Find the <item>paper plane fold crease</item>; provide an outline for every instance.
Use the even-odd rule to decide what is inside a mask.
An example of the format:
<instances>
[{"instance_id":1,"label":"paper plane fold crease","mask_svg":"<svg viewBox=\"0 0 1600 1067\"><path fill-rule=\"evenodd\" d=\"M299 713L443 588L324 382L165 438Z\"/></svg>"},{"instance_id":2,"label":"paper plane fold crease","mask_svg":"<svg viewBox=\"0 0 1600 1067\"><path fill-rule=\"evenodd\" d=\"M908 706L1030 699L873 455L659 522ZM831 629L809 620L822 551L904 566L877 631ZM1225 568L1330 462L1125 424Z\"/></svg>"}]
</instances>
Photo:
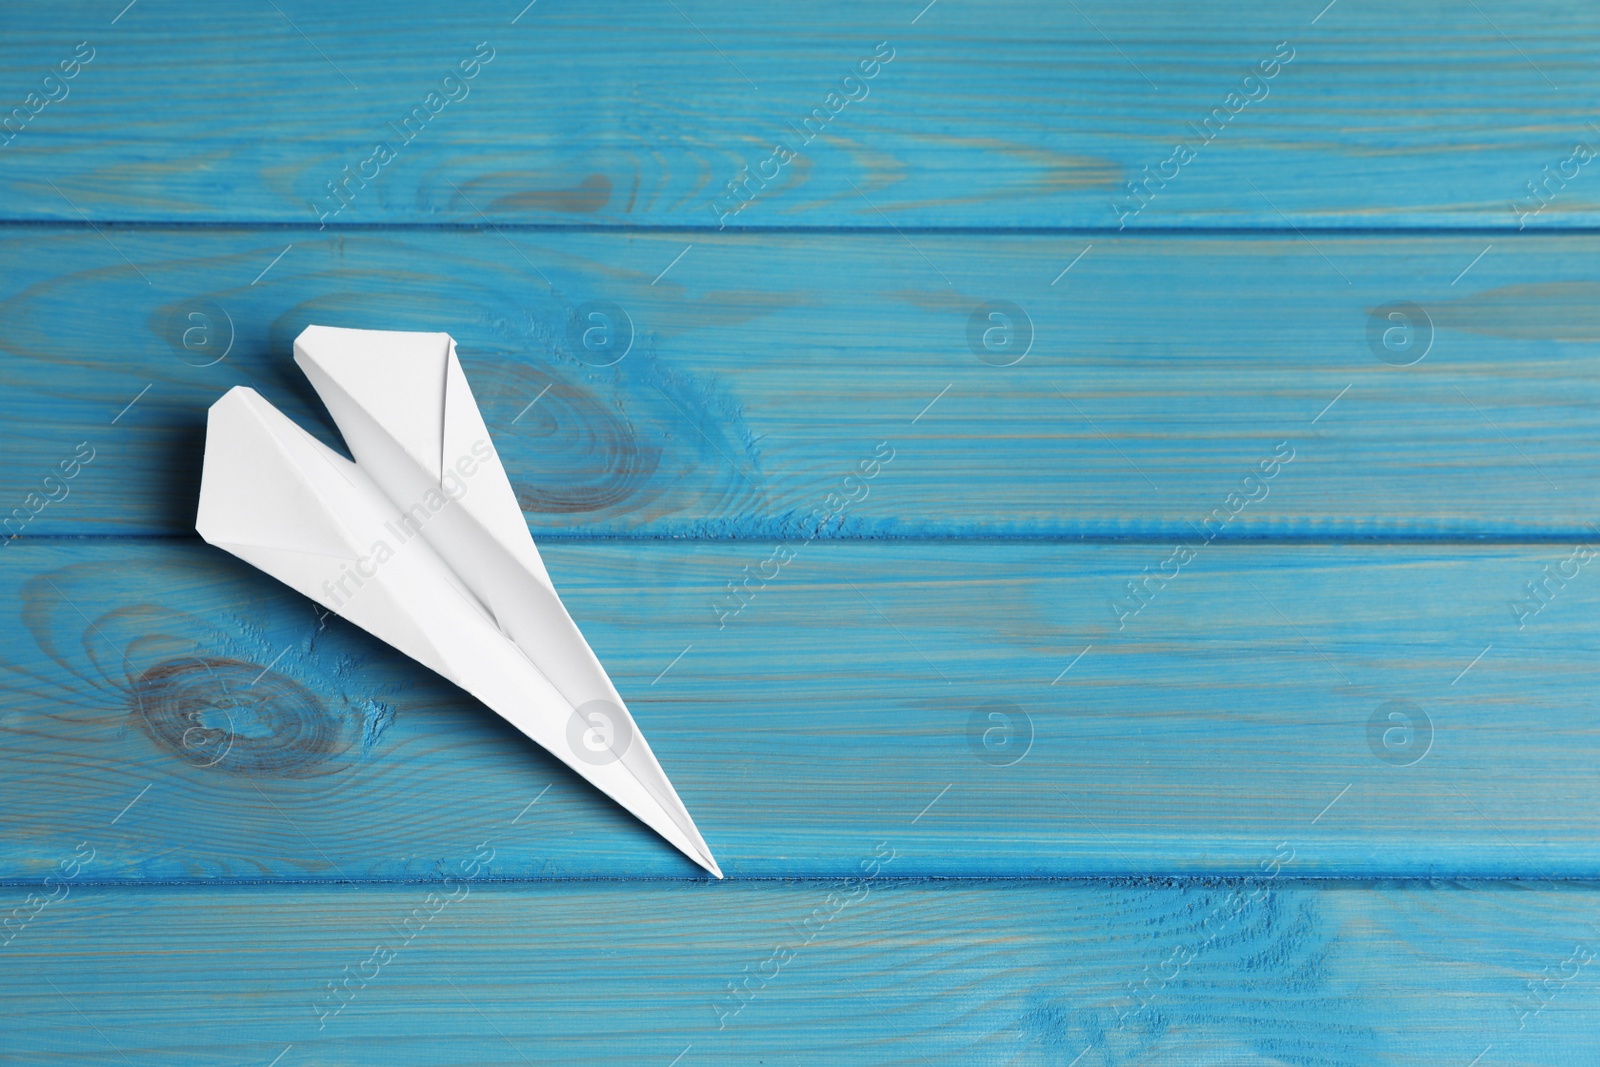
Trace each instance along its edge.
<instances>
[{"instance_id":1,"label":"paper plane fold crease","mask_svg":"<svg viewBox=\"0 0 1600 1067\"><path fill-rule=\"evenodd\" d=\"M309 327L294 341L295 358L335 420L355 462L324 446L253 390L236 386L215 403L209 412L197 529L205 541L236 555L352 622L463 688L561 760L704 868L722 878L714 858L607 674L556 594L447 334Z\"/></svg>"}]
</instances>

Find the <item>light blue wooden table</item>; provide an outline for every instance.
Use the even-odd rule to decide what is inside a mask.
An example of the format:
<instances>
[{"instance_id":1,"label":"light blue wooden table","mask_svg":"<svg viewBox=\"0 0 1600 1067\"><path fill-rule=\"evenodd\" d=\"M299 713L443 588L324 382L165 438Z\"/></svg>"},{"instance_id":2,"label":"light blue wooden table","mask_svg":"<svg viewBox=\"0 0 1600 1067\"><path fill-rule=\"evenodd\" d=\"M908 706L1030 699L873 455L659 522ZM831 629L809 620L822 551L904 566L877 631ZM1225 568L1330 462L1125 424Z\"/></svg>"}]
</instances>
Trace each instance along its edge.
<instances>
[{"instance_id":1,"label":"light blue wooden table","mask_svg":"<svg viewBox=\"0 0 1600 1067\"><path fill-rule=\"evenodd\" d=\"M35 1065L885 1065L1560 1064L1600 1062L1600 515L1600 109L1600 10L1578 3L1271 4L594 2L178 5L115 0L0 12L0 1017L0 1062ZM333 427L289 357L307 323L451 332L554 578L730 877L716 883L484 708L391 650L193 535L205 408L232 385L251 385L331 444Z\"/></svg>"}]
</instances>

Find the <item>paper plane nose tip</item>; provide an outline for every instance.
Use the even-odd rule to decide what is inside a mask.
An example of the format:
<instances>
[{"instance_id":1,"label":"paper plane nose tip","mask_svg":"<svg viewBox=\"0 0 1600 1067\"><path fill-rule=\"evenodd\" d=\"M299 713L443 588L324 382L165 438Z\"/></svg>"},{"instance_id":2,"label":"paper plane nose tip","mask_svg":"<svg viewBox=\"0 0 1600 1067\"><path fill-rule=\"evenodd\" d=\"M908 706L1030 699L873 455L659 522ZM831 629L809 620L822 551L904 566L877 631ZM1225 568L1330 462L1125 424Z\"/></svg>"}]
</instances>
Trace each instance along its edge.
<instances>
[{"instance_id":1,"label":"paper plane nose tip","mask_svg":"<svg viewBox=\"0 0 1600 1067\"><path fill-rule=\"evenodd\" d=\"M725 877L709 847L696 829L692 839L693 851L692 857L700 866L720 880Z\"/></svg>"},{"instance_id":2,"label":"paper plane nose tip","mask_svg":"<svg viewBox=\"0 0 1600 1067\"><path fill-rule=\"evenodd\" d=\"M724 878L723 872L707 846L701 841L696 841L693 846L692 851L688 849L681 850L691 859L708 872L720 880Z\"/></svg>"}]
</instances>

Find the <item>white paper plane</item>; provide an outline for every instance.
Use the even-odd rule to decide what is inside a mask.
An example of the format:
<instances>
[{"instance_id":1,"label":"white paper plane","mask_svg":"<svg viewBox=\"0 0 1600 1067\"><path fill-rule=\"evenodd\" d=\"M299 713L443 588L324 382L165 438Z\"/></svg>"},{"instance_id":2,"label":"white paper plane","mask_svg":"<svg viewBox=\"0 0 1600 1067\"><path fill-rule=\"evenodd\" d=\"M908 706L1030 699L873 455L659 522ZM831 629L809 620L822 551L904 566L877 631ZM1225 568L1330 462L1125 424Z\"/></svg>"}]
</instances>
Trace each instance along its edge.
<instances>
[{"instance_id":1,"label":"white paper plane","mask_svg":"<svg viewBox=\"0 0 1600 1067\"><path fill-rule=\"evenodd\" d=\"M210 408L197 525L201 538L245 560L432 669L478 698L719 879L722 872L608 676L562 604L532 538L447 334L309 327L294 342L295 357L333 417L356 462L327 448L248 387L234 387Z\"/></svg>"}]
</instances>

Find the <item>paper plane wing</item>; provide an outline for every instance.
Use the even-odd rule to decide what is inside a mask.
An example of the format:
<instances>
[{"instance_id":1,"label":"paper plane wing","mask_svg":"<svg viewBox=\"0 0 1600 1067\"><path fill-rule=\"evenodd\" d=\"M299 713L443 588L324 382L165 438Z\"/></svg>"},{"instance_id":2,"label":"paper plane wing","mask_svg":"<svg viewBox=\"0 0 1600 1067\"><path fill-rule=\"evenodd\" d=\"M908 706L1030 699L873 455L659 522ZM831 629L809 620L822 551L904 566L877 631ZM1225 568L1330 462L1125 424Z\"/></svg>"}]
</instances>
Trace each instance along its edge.
<instances>
[{"instance_id":1,"label":"paper plane wing","mask_svg":"<svg viewBox=\"0 0 1600 1067\"><path fill-rule=\"evenodd\" d=\"M457 543L464 522L460 502L436 491L439 508L408 513L371 473L353 440L354 464L321 444L252 390L239 386L210 408L197 529L205 540L242 558L458 684L556 756L707 870L722 877L714 859L628 712L606 678L604 687L560 687L507 631L502 619L463 576L451 555L485 547L479 542ZM508 550L493 561L519 589L543 591L528 612L552 614L552 605L590 660L593 655L556 597L541 563L536 572ZM475 472L504 475L489 445L492 464ZM455 532L450 536L424 536L435 527ZM524 523L522 533L538 560Z\"/></svg>"}]
</instances>

